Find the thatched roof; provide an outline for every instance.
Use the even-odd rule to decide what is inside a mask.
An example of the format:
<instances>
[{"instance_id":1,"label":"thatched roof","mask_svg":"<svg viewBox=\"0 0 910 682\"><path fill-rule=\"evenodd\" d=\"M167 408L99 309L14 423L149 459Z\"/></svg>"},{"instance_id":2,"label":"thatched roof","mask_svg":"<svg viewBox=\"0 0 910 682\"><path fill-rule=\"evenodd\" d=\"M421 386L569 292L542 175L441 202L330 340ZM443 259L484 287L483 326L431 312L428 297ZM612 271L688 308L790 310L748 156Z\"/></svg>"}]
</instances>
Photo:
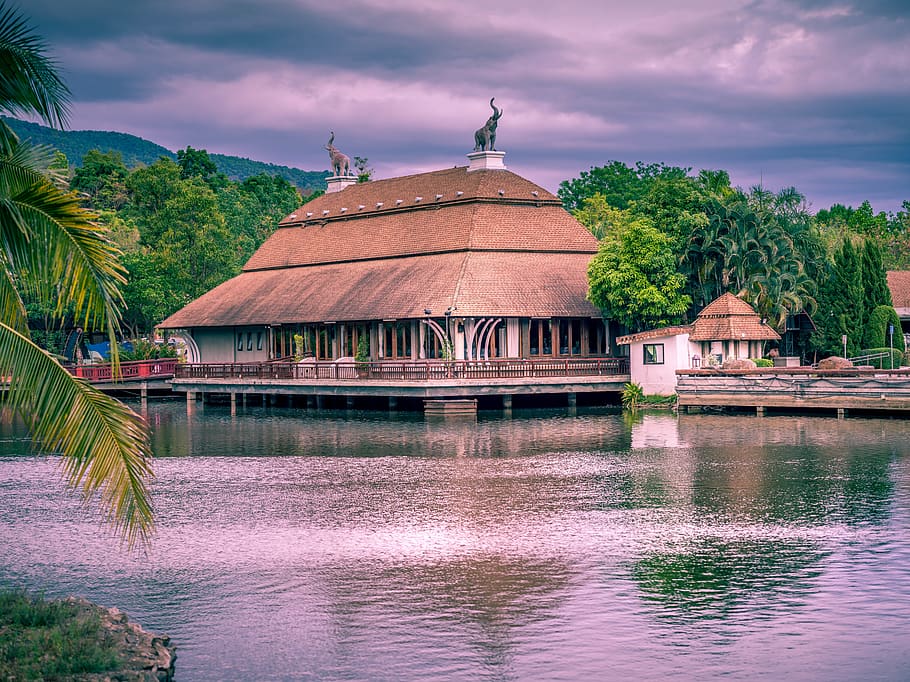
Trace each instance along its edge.
<instances>
[{"instance_id":1,"label":"thatched roof","mask_svg":"<svg viewBox=\"0 0 910 682\"><path fill-rule=\"evenodd\" d=\"M713 301L698 314L689 337L691 341L756 340L779 340L780 336L773 328L763 323L758 315L750 305L728 292Z\"/></svg>"},{"instance_id":2,"label":"thatched roof","mask_svg":"<svg viewBox=\"0 0 910 682\"><path fill-rule=\"evenodd\" d=\"M428 308L438 317L451 307L458 316L599 316L599 311L587 301L587 264L597 251L597 240L563 208L556 196L507 170L472 170L458 168L354 185L308 202L281 222L279 228L248 261L240 275L214 289L160 323L166 328L413 318L422 317Z\"/></svg>"}]
</instances>

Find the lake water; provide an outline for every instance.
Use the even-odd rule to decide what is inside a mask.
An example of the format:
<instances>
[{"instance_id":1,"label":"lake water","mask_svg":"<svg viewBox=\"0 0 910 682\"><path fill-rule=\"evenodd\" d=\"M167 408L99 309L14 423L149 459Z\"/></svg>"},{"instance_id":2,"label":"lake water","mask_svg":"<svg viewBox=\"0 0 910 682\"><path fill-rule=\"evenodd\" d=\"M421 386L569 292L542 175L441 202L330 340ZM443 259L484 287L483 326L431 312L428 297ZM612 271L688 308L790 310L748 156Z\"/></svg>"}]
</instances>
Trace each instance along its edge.
<instances>
[{"instance_id":1,"label":"lake water","mask_svg":"<svg viewBox=\"0 0 910 682\"><path fill-rule=\"evenodd\" d=\"M77 594L124 610L148 629L170 634L178 647L177 680L590 680L595 679L910 680L910 420L648 414L635 421L608 412L515 412L510 420L482 414L477 422L427 421L420 415L249 408L232 417L227 407L209 406L188 418L184 403L152 403L148 406L157 460L152 488L159 530L147 555L128 554L75 495L62 492L57 459L31 456L24 434L6 425L0 434L0 587L20 586L58 596Z\"/></svg>"}]
</instances>

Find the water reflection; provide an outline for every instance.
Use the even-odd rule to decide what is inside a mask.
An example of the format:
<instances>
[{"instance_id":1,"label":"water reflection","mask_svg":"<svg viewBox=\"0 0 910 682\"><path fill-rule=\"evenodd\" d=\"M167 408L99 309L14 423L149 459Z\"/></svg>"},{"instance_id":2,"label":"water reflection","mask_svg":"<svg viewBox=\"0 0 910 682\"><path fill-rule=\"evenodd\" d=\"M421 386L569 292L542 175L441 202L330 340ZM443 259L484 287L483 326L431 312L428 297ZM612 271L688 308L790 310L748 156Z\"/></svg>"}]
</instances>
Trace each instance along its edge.
<instances>
[{"instance_id":1,"label":"water reflection","mask_svg":"<svg viewBox=\"0 0 910 682\"><path fill-rule=\"evenodd\" d=\"M644 599L660 607L654 612L658 617L680 622L724 620L737 617L744 611L755 612L754 618L763 618L762 613L767 613L769 618L783 604L801 605L815 588L813 580L820 572L819 561L826 555L812 541L763 539L751 540L730 540L715 538L703 538L677 550L651 554L632 564L632 573L641 588Z\"/></svg>"},{"instance_id":2,"label":"water reflection","mask_svg":"<svg viewBox=\"0 0 910 682\"><path fill-rule=\"evenodd\" d=\"M160 531L149 556L126 556L74 496L61 495L55 459L34 457L17 427L0 426L0 582L45 589L52 595L75 592L125 609L151 627L169 632L181 644L180 679L660 679L722 676L743 679L900 679L904 633L910 625L910 462L901 449L910 439L910 423L817 418L644 414L634 421L599 411L513 413L511 420L482 414L476 422L424 421L419 415L254 408L208 406L188 419L183 404L149 403L157 472L152 487ZM795 654L768 657L769 649Z\"/></svg>"}]
</instances>

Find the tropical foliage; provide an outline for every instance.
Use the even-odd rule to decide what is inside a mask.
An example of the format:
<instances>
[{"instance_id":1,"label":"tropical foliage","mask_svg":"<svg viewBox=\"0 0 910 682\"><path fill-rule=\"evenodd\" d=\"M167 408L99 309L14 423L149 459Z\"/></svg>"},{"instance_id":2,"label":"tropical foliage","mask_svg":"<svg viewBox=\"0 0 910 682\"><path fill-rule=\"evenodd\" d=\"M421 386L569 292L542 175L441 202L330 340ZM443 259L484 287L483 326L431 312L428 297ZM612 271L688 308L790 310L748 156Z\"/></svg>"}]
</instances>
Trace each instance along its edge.
<instances>
[{"instance_id":1,"label":"tropical foliage","mask_svg":"<svg viewBox=\"0 0 910 682\"><path fill-rule=\"evenodd\" d=\"M25 299L35 302L54 318L69 313L78 324L90 329L105 329L112 340L118 328L125 272L118 262L118 250L73 193L61 188L61 178L52 169L55 159L51 150L23 144L8 126L0 122L0 375L8 381L2 404L23 418L40 449L64 454L64 469L71 484L81 487L87 498L98 494L110 519L132 541L146 537L152 526L152 514L146 490L150 452L144 421L127 407L74 378L31 339ZM0 110L13 114L34 115L55 126L65 123L69 93L41 41L18 13L0 4Z\"/></svg>"},{"instance_id":2,"label":"tropical foliage","mask_svg":"<svg viewBox=\"0 0 910 682\"><path fill-rule=\"evenodd\" d=\"M731 186L727 171L704 169L693 175L688 168L638 163L633 167L614 161L562 183L558 192L565 205L602 242L602 249L589 268L590 298L610 317L635 330L661 321L691 321L704 306L725 292L732 292L752 305L772 326L783 332L789 317L806 311L818 326L811 338L812 349L820 355L842 352L842 335L848 335L848 352L859 350L869 313L878 305L891 305L884 269L910 264L910 201L896 214L874 214L866 201L858 210L837 205L811 216L804 196L792 186L773 193L760 185L746 190ZM656 287L666 298L656 297L647 282L677 283L674 274L682 278L681 288L673 292L688 296L688 305L680 311L678 298L662 284ZM659 240L651 233L634 248L623 248L623 240L641 239L644 225L661 236ZM641 290L650 308L635 300ZM630 233L628 225L640 226Z\"/></svg>"}]
</instances>

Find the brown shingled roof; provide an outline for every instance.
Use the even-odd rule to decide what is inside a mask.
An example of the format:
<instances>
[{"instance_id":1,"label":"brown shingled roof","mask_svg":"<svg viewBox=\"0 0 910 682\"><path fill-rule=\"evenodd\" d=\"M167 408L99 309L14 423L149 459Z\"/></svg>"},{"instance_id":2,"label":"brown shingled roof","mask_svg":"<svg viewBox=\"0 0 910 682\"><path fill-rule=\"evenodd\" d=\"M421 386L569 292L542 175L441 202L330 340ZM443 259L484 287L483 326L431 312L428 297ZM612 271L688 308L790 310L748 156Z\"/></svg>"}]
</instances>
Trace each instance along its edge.
<instances>
[{"instance_id":1,"label":"brown shingled roof","mask_svg":"<svg viewBox=\"0 0 910 682\"><path fill-rule=\"evenodd\" d=\"M452 306L459 316L599 317L599 311L587 301L587 264L597 251L597 240L563 208L556 196L507 170L468 171L464 166L452 169L352 185L309 202L287 217L244 267L241 274L197 299L161 323L166 328L418 318L429 308L439 315Z\"/></svg>"},{"instance_id":2,"label":"brown shingled roof","mask_svg":"<svg viewBox=\"0 0 910 682\"><path fill-rule=\"evenodd\" d=\"M675 336L685 333L691 333L693 329L693 325L679 325L654 329L632 334L617 337L615 342L619 345L628 345L638 341Z\"/></svg>"},{"instance_id":3,"label":"brown shingled roof","mask_svg":"<svg viewBox=\"0 0 910 682\"><path fill-rule=\"evenodd\" d=\"M269 268L436 253L469 249L573 252L596 253L597 240L563 209L558 199L542 188L508 171L503 170L467 172L465 167L352 185L338 192L324 195L303 206L282 221L281 226L244 265L245 271Z\"/></svg>"},{"instance_id":4,"label":"brown shingled roof","mask_svg":"<svg viewBox=\"0 0 910 682\"><path fill-rule=\"evenodd\" d=\"M751 306L731 293L727 292L705 307L698 315L693 325L693 330L690 336L690 341L755 340L780 340L780 335L767 324L762 324L761 319Z\"/></svg>"},{"instance_id":5,"label":"brown shingled roof","mask_svg":"<svg viewBox=\"0 0 910 682\"><path fill-rule=\"evenodd\" d=\"M245 272L205 294L162 322L161 327L172 328L287 323L332 322L424 317L424 309L431 309L437 317L451 306L457 315L599 317L599 311L585 300L587 255L523 253L506 254L461 252L384 260L366 261Z\"/></svg>"},{"instance_id":6,"label":"brown shingled roof","mask_svg":"<svg viewBox=\"0 0 910 682\"><path fill-rule=\"evenodd\" d=\"M910 271L888 271L886 272L888 286L891 293L893 305L894 309L899 309L910 310Z\"/></svg>"}]
</instances>

